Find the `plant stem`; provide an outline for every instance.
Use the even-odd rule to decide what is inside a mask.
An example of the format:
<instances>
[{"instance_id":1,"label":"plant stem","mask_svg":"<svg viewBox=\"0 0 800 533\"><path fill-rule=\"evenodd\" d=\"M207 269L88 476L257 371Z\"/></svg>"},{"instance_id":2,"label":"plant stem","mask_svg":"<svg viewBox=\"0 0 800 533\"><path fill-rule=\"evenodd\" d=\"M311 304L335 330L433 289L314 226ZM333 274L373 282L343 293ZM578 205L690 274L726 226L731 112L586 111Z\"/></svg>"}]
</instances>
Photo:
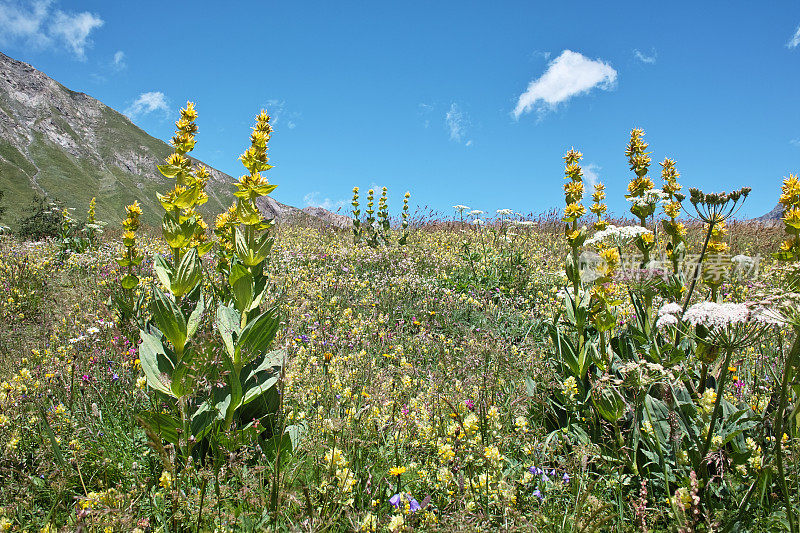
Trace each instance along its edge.
<instances>
[{"instance_id":1,"label":"plant stem","mask_svg":"<svg viewBox=\"0 0 800 533\"><path fill-rule=\"evenodd\" d=\"M797 327L795 329L796 337L791 350L786 359L782 380L780 394L780 402L775 414L774 430L775 444L775 455L778 472L778 482L785 500L787 517L789 524L791 533L796 533L796 527L794 519L794 511L791 505L791 501L786 483L783 461L782 444L782 439L784 432L784 414L788 400L788 390L789 374L800 351L800 332Z\"/></svg>"},{"instance_id":2,"label":"plant stem","mask_svg":"<svg viewBox=\"0 0 800 533\"><path fill-rule=\"evenodd\" d=\"M732 348L727 348L719 379L717 385L716 397L713 411L710 419L708 432L704 446L701 455L701 460L706 456L711 446L715 424L721 409L721 403L724 392L724 388L728 373L728 368L730 363L730 359L733 351Z\"/></svg>"},{"instance_id":3,"label":"plant stem","mask_svg":"<svg viewBox=\"0 0 800 533\"><path fill-rule=\"evenodd\" d=\"M682 313L684 313L688 307L691 300L691 297L696 284L707 248L715 223L715 219L712 219L709 224L709 228L696 266L693 274L691 283L687 293L686 299L682 308Z\"/></svg>"}]
</instances>

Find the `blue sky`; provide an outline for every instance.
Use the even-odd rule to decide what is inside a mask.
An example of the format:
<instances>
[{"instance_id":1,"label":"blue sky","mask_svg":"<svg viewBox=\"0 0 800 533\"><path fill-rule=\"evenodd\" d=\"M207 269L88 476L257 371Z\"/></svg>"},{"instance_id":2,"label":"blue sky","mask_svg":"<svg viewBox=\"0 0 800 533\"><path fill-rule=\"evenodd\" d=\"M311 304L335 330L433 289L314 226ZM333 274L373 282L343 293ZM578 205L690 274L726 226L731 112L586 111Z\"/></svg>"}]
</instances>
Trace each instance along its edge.
<instances>
[{"instance_id":1,"label":"blue sky","mask_svg":"<svg viewBox=\"0 0 800 533\"><path fill-rule=\"evenodd\" d=\"M275 118L270 179L280 187L272 194L280 201L296 206L348 204L352 187L389 186L391 210L396 211L406 190L412 192L412 203L451 215L453 203L492 212L503 207L531 213L562 207L563 152L573 146L583 152L586 172L607 184L610 209L621 214L627 207L622 195L631 176L623 153L632 126L645 128L654 162L651 174L660 184L658 162L667 156L676 159L683 186L725 191L749 184L755 189L742 214L757 216L775 206L782 177L800 171L800 2L537 2L231 2L142 2L0 0L0 51L30 63L73 90L82 91L127 114L142 128L162 140L170 138L179 107L192 99L199 110L197 157L236 177L244 170L236 159L248 144L249 127L262 106Z\"/></svg>"}]
</instances>

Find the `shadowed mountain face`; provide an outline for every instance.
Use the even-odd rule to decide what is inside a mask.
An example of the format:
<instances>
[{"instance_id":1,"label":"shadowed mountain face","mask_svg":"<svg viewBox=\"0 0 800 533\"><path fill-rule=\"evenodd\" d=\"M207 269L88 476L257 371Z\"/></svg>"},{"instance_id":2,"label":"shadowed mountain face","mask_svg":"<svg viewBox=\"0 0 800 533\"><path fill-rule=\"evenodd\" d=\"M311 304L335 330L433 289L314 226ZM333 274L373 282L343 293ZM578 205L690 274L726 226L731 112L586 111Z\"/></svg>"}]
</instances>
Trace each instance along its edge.
<instances>
[{"instance_id":1,"label":"shadowed mountain face","mask_svg":"<svg viewBox=\"0 0 800 533\"><path fill-rule=\"evenodd\" d=\"M165 193L173 185L155 169L173 151L168 144L147 134L123 115L84 93L73 92L31 66L0 53L0 188L6 192L3 202L7 208L3 222L9 223L21 215L36 192L74 208L76 218L82 218L91 198L96 196L98 218L115 224L121 220L124 206L138 199L143 211L143 221L152 224L159 222L162 211L155 192ZM199 209L209 218L226 209L233 200L233 177L210 167L210 178L206 189L210 200ZM266 197L259 206L267 217L276 218L278 222L319 215L302 211Z\"/></svg>"},{"instance_id":2,"label":"shadowed mountain face","mask_svg":"<svg viewBox=\"0 0 800 533\"><path fill-rule=\"evenodd\" d=\"M783 205L779 204L769 212L755 219L759 221L764 222L780 221L783 216Z\"/></svg>"}]
</instances>

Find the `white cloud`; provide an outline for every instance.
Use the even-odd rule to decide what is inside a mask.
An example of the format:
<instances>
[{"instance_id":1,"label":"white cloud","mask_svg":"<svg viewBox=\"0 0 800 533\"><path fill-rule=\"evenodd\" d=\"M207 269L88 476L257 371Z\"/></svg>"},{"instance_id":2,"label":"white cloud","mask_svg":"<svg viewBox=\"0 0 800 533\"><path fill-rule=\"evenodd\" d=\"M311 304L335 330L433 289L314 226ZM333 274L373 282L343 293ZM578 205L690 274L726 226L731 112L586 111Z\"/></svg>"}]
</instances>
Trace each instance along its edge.
<instances>
[{"instance_id":1,"label":"white cloud","mask_svg":"<svg viewBox=\"0 0 800 533\"><path fill-rule=\"evenodd\" d=\"M538 78L532 81L525 92L519 96L517 104L513 112L516 119L535 108L542 112L555 109L560 103L568 101L572 97L590 92L595 87L604 90L610 90L615 86L618 72L607 63L601 60L592 60L579 53L568 50L564 50L560 55L549 63L546 71Z\"/></svg>"},{"instance_id":2,"label":"white cloud","mask_svg":"<svg viewBox=\"0 0 800 533\"><path fill-rule=\"evenodd\" d=\"M644 63L649 64L656 64L657 54L653 48L650 55L646 55L639 50L634 48L634 54L635 58Z\"/></svg>"},{"instance_id":3,"label":"white cloud","mask_svg":"<svg viewBox=\"0 0 800 533\"><path fill-rule=\"evenodd\" d=\"M796 147L800 148L800 138L790 139L790 144L791 144Z\"/></svg>"},{"instance_id":4,"label":"white cloud","mask_svg":"<svg viewBox=\"0 0 800 533\"><path fill-rule=\"evenodd\" d=\"M347 202L344 200L339 200L335 201L328 198L321 199L321 193L318 191L312 191L305 195L303 199L306 207L321 207L329 211L335 212L336 210L345 206Z\"/></svg>"},{"instance_id":5,"label":"white cloud","mask_svg":"<svg viewBox=\"0 0 800 533\"><path fill-rule=\"evenodd\" d=\"M121 70L126 69L127 65L125 61L125 53L122 51L117 51L113 57L113 65L117 70Z\"/></svg>"},{"instance_id":6,"label":"white cloud","mask_svg":"<svg viewBox=\"0 0 800 533\"><path fill-rule=\"evenodd\" d=\"M285 122L288 129L296 129L296 121L300 114L289 110L284 100L271 99L266 102L266 110L271 118L270 123L276 130L278 125Z\"/></svg>"},{"instance_id":7,"label":"white cloud","mask_svg":"<svg viewBox=\"0 0 800 533\"><path fill-rule=\"evenodd\" d=\"M786 47L792 49L798 47L800 44L800 26L799 24L794 34L791 39L787 42Z\"/></svg>"},{"instance_id":8,"label":"white cloud","mask_svg":"<svg viewBox=\"0 0 800 533\"><path fill-rule=\"evenodd\" d=\"M419 103L417 112L419 116L423 118L423 127L427 130L430 126L430 120L429 115L434 111L434 106L426 103Z\"/></svg>"},{"instance_id":9,"label":"white cloud","mask_svg":"<svg viewBox=\"0 0 800 533\"><path fill-rule=\"evenodd\" d=\"M13 3L0 3L0 39L4 44L18 39L31 46L43 47L50 44L50 38L44 33L43 24L48 15L52 0L37 0L27 4Z\"/></svg>"},{"instance_id":10,"label":"white cloud","mask_svg":"<svg viewBox=\"0 0 800 533\"><path fill-rule=\"evenodd\" d=\"M600 180L599 171L603 168L595 164L591 163L583 165L583 175L585 180L591 188L601 181Z\"/></svg>"},{"instance_id":11,"label":"white cloud","mask_svg":"<svg viewBox=\"0 0 800 533\"><path fill-rule=\"evenodd\" d=\"M89 37L91 31L102 26L105 22L97 16L87 12L71 15L60 11L56 11L54 20L50 26L50 34L55 37L61 39L72 51L78 59L85 59L85 48L90 44Z\"/></svg>"},{"instance_id":12,"label":"white cloud","mask_svg":"<svg viewBox=\"0 0 800 533\"><path fill-rule=\"evenodd\" d=\"M275 99L271 99L267 101L266 111L270 116L270 123L275 127L280 121L280 119L285 110L285 101Z\"/></svg>"},{"instance_id":13,"label":"white cloud","mask_svg":"<svg viewBox=\"0 0 800 533\"><path fill-rule=\"evenodd\" d=\"M124 111L125 115L132 119L141 114L147 114L159 110L166 112L168 112L168 105L164 94L158 91L141 93L138 98Z\"/></svg>"},{"instance_id":14,"label":"white cloud","mask_svg":"<svg viewBox=\"0 0 800 533\"><path fill-rule=\"evenodd\" d=\"M53 10L53 0L20 0L0 3L0 43L6 44L15 43L40 49L61 46L65 47L79 59L84 61L86 48L91 45L90 35L93 30L102 26L105 22L98 16L89 12L75 13L68 13L58 10Z\"/></svg>"},{"instance_id":15,"label":"white cloud","mask_svg":"<svg viewBox=\"0 0 800 533\"><path fill-rule=\"evenodd\" d=\"M466 130L469 125L469 117L460 108L455 102L451 104L449 111L445 114L445 122L449 132L449 136L450 140L459 143L464 142L464 138L466 135ZM467 147L472 145L472 141L468 139L465 143Z\"/></svg>"}]
</instances>

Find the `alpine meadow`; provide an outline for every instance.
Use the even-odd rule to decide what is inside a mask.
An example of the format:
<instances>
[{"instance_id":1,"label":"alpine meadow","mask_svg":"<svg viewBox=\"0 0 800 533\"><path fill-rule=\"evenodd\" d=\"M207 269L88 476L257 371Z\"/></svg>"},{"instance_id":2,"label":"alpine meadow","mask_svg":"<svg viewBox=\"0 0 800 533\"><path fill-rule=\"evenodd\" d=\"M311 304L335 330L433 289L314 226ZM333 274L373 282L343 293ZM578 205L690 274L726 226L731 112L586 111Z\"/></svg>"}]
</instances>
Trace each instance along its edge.
<instances>
[{"instance_id":1,"label":"alpine meadow","mask_svg":"<svg viewBox=\"0 0 800 533\"><path fill-rule=\"evenodd\" d=\"M728 77L726 62L696 63L687 50L725 34L712 15L682 3L652 10L677 32L634 30L640 48L629 46L615 6L531 7L514 3L339 7L248 5L252 21L218 4L216 20L164 6L165 21L153 22L156 3L135 14L114 5L0 0L0 47L37 63L127 109L121 113L24 62L0 55L0 531L157 533L291 531L726 532L800 532L800 142L768 137L797 127L800 109L778 79L795 88L800 80L800 12L795 5L732 7L724 19L780 58L740 56L740 60L775 64L765 95L736 119L748 133L726 121L740 90L757 90L741 72L739 85L705 80L700 68ZM677 69L697 87L672 87L665 76L630 93L626 87L662 69ZM506 78L510 48L519 49L523 77ZM490 42L482 53L467 30L471 18ZM241 35L271 35L254 50ZM701 112L689 99L714 92ZM400 23L408 27L407 44L394 42ZM498 84L517 97L495 101ZM460 66L444 66L441 53Z\"/></svg>"}]
</instances>

